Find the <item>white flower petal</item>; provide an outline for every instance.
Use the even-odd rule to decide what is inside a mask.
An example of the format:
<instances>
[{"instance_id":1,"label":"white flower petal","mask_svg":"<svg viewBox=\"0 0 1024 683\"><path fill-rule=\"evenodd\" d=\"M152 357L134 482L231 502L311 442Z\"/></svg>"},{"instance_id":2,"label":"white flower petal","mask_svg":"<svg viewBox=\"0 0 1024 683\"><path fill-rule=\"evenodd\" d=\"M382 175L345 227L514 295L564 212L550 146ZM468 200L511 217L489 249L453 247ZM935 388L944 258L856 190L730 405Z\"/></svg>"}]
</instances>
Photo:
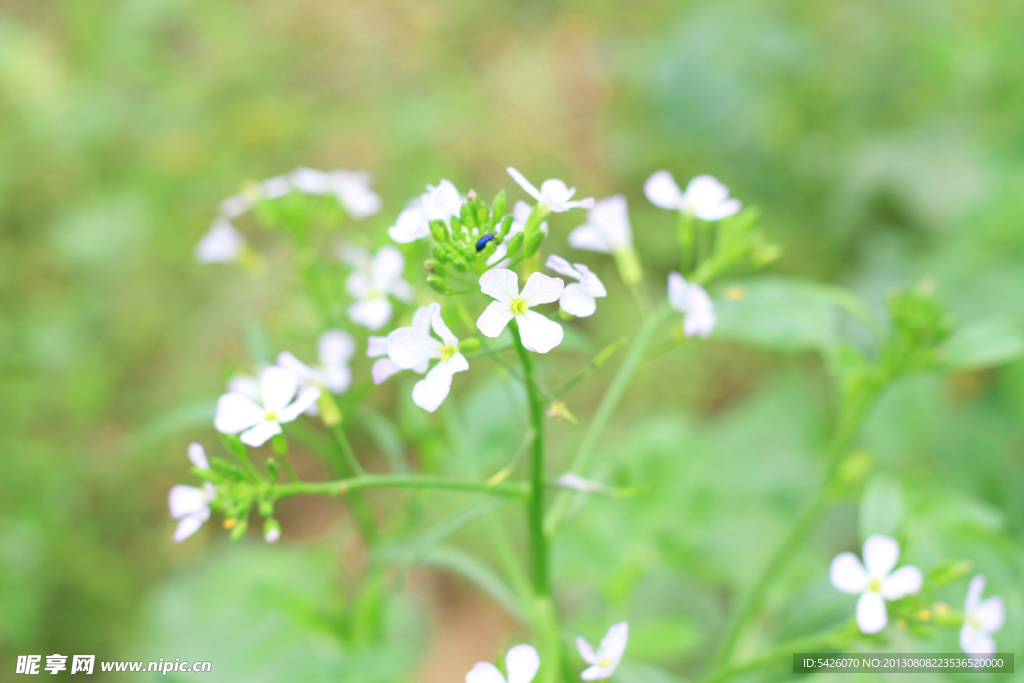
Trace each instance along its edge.
<instances>
[{"instance_id":1,"label":"white flower petal","mask_svg":"<svg viewBox=\"0 0 1024 683\"><path fill-rule=\"evenodd\" d=\"M742 206L741 201L734 199L730 199L721 203L710 206L703 207L696 212L696 217L706 221L717 221L736 214L741 210Z\"/></svg>"},{"instance_id":2,"label":"white flower petal","mask_svg":"<svg viewBox=\"0 0 1024 683\"><path fill-rule=\"evenodd\" d=\"M260 447L267 441L274 436L282 432L280 425L277 421L263 421L240 435L240 440L245 444L254 447Z\"/></svg>"},{"instance_id":3,"label":"white flower petal","mask_svg":"<svg viewBox=\"0 0 1024 683\"><path fill-rule=\"evenodd\" d=\"M441 309L440 305L436 303L432 303L430 307L432 312L432 329L440 338L445 346L457 347L459 343L459 339L453 334L444 322L441 316Z\"/></svg>"},{"instance_id":4,"label":"white flower petal","mask_svg":"<svg viewBox=\"0 0 1024 683\"><path fill-rule=\"evenodd\" d=\"M493 338L498 337L514 316L508 302L498 301L490 303L477 320L477 326L481 333L488 337Z\"/></svg>"},{"instance_id":5,"label":"white flower petal","mask_svg":"<svg viewBox=\"0 0 1024 683\"><path fill-rule=\"evenodd\" d=\"M537 652L532 646L525 644L513 646L507 653L505 662L508 679L508 683L530 683L535 677L540 665L540 660Z\"/></svg>"},{"instance_id":6,"label":"white flower petal","mask_svg":"<svg viewBox=\"0 0 1024 683\"><path fill-rule=\"evenodd\" d=\"M260 376L260 390L264 409L269 412L281 411L295 396L298 386L297 377L287 370L276 366L272 366L263 370Z\"/></svg>"},{"instance_id":7,"label":"white flower petal","mask_svg":"<svg viewBox=\"0 0 1024 683\"><path fill-rule=\"evenodd\" d=\"M532 197L537 200L541 200L541 192L533 185L516 169L510 166L507 169L508 174L514 179L517 184Z\"/></svg>"},{"instance_id":8,"label":"white flower petal","mask_svg":"<svg viewBox=\"0 0 1024 683\"><path fill-rule=\"evenodd\" d=\"M887 613L884 598L878 593L871 590L862 594L857 603L856 612L856 621L861 631L866 634L873 634L882 630L887 622Z\"/></svg>"},{"instance_id":9,"label":"white flower petal","mask_svg":"<svg viewBox=\"0 0 1024 683\"><path fill-rule=\"evenodd\" d=\"M449 359L440 361L429 371L424 379L419 381L414 387L412 395L414 403L428 412L435 412L450 392L453 375L458 372L468 370L468 363L462 354L456 353Z\"/></svg>"},{"instance_id":10,"label":"white flower petal","mask_svg":"<svg viewBox=\"0 0 1024 683\"><path fill-rule=\"evenodd\" d=\"M479 662L466 674L465 683L506 683L504 678L495 665L489 662Z\"/></svg>"},{"instance_id":11,"label":"white flower petal","mask_svg":"<svg viewBox=\"0 0 1024 683\"><path fill-rule=\"evenodd\" d=\"M352 374L349 368L345 365L337 366L323 368L321 380L323 385L329 392L337 394L344 393L348 389L351 384Z\"/></svg>"},{"instance_id":12,"label":"white flower petal","mask_svg":"<svg viewBox=\"0 0 1024 683\"><path fill-rule=\"evenodd\" d=\"M290 179L293 186L302 193L314 195L320 195L328 193L333 188L333 183L329 174L323 171L306 167L297 167L291 175Z\"/></svg>"},{"instance_id":13,"label":"white flower petal","mask_svg":"<svg viewBox=\"0 0 1024 683\"><path fill-rule=\"evenodd\" d=\"M373 283L379 291L390 291L395 283L400 280L405 266L405 259L401 251L396 247L389 245L384 245L374 255L371 270Z\"/></svg>"},{"instance_id":14,"label":"white flower petal","mask_svg":"<svg viewBox=\"0 0 1024 683\"><path fill-rule=\"evenodd\" d=\"M500 302L509 303L514 299L519 297L518 276L514 271L503 269L495 269L483 273L479 280L482 292Z\"/></svg>"},{"instance_id":15,"label":"white flower petal","mask_svg":"<svg viewBox=\"0 0 1024 683\"><path fill-rule=\"evenodd\" d=\"M582 492L608 492L612 489L603 483L583 478L576 474L571 472L566 472L557 478L554 483L556 487L576 490Z\"/></svg>"},{"instance_id":16,"label":"white flower petal","mask_svg":"<svg viewBox=\"0 0 1024 683\"><path fill-rule=\"evenodd\" d=\"M888 575L896 565L900 554L900 549L896 540L890 537L876 534L869 537L865 542L863 552L863 559L869 576L880 580Z\"/></svg>"},{"instance_id":17,"label":"white flower petal","mask_svg":"<svg viewBox=\"0 0 1024 683\"><path fill-rule=\"evenodd\" d=\"M300 415L305 412L318 401L321 395L321 390L316 387L306 387L300 391L294 402L284 408L278 412L278 422L285 423L293 421Z\"/></svg>"},{"instance_id":18,"label":"white flower petal","mask_svg":"<svg viewBox=\"0 0 1024 683\"><path fill-rule=\"evenodd\" d=\"M389 238L398 243L409 243L427 237L431 234L428 221L421 207L417 205L403 210L397 218L394 226L388 228Z\"/></svg>"},{"instance_id":19,"label":"white flower petal","mask_svg":"<svg viewBox=\"0 0 1024 683\"><path fill-rule=\"evenodd\" d=\"M292 190L291 182L287 176L278 176L262 181L259 185L259 191L262 198L270 200L278 198L290 193Z\"/></svg>"},{"instance_id":20,"label":"white flower petal","mask_svg":"<svg viewBox=\"0 0 1024 683\"><path fill-rule=\"evenodd\" d=\"M168 504L171 517L177 519L196 513L207 507L209 500L207 496L207 492L200 488L183 485L176 485L169 491Z\"/></svg>"},{"instance_id":21,"label":"white flower petal","mask_svg":"<svg viewBox=\"0 0 1024 683\"><path fill-rule=\"evenodd\" d=\"M554 278L535 271L529 277L520 295L529 307L553 302L558 300L564 288L564 281L559 278Z\"/></svg>"},{"instance_id":22,"label":"white flower petal","mask_svg":"<svg viewBox=\"0 0 1024 683\"><path fill-rule=\"evenodd\" d=\"M589 664L595 664L597 661L597 657L592 647L587 639L582 636L578 636L576 642L578 651L582 659Z\"/></svg>"},{"instance_id":23,"label":"white flower petal","mask_svg":"<svg viewBox=\"0 0 1024 683\"><path fill-rule=\"evenodd\" d=\"M959 639L960 646L966 653L979 656L993 654L996 650L996 644L994 639L987 633L965 622L960 632Z\"/></svg>"},{"instance_id":24,"label":"white flower petal","mask_svg":"<svg viewBox=\"0 0 1024 683\"><path fill-rule=\"evenodd\" d=\"M173 540L178 543L183 541L198 531L201 526L210 517L210 509L207 507L202 510L196 512L181 519L177 526L173 536Z\"/></svg>"},{"instance_id":25,"label":"white flower petal","mask_svg":"<svg viewBox=\"0 0 1024 683\"><path fill-rule=\"evenodd\" d=\"M575 268L581 277L580 284L588 294L595 298L599 298L607 296L607 290L598 276L594 273L584 264L580 263L575 263Z\"/></svg>"},{"instance_id":26,"label":"white flower petal","mask_svg":"<svg viewBox=\"0 0 1024 683\"><path fill-rule=\"evenodd\" d=\"M906 565L896 570L882 581L881 594L888 600L897 600L908 595L914 594L920 591L923 585L923 575L917 567L910 565Z\"/></svg>"},{"instance_id":27,"label":"white flower petal","mask_svg":"<svg viewBox=\"0 0 1024 683\"><path fill-rule=\"evenodd\" d=\"M644 184L644 194L652 204L664 209L681 210L683 206L684 196L672 174L664 169L651 175Z\"/></svg>"},{"instance_id":28,"label":"white flower petal","mask_svg":"<svg viewBox=\"0 0 1024 683\"><path fill-rule=\"evenodd\" d=\"M688 301L688 285L682 275L674 271L668 275L668 299L671 307L678 312L685 313L687 309Z\"/></svg>"},{"instance_id":29,"label":"white flower petal","mask_svg":"<svg viewBox=\"0 0 1024 683\"><path fill-rule=\"evenodd\" d=\"M195 257L198 262L205 263L232 262L244 251L245 241L240 232L235 229L227 220L217 219L195 248Z\"/></svg>"},{"instance_id":30,"label":"white flower petal","mask_svg":"<svg viewBox=\"0 0 1024 683\"><path fill-rule=\"evenodd\" d=\"M314 374L311 368L297 359L293 354L287 351L282 351L278 356L276 360L277 366L289 372L300 382L309 382L312 378Z\"/></svg>"},{"instance_id":31,"label":"white flower petal","mask_svg":"<svg viewBox=\"0 0 1024 683\"><path fill-rule=\"evenodd\" d=\"M223 200L218 207L218 211L221 217L230 220L238 217L249 211L252 207L252 203L247 199L241 195L232 195Z\"/></svg>"},{"instance_id":32,"label":"white flower petal","mask_svg":"<svg viewBox=\"0 0 1024 683\"><path fill-rule=\"evenodd\" d=\"M464 202L463 198L453 183L446 179L442 179L437 187L427 185L427 192L422 195L421 200L427 220L437 219L449 222L452 217L460 214L461 207Z\"/></svg>"},{"instance_id":33,"label":"white flower petal","mask_svg":"<svg viewBox=\"0 0 1024 683\"><path fill-rule=\"evenodd\" d=\"M402 368L411 368L426 360L442 357L441 343L427 333L411 327L402 327L391 332L388 336L388 349L389 357Z\"/></svg>"},{"instance_id":34,"label":"white flower petal","mask_svg":"<svg viewBox=\"0 0 1024 683\"><path fill-rule=\"evenodd\" d=\"M595 228L588 224L583 224L572 231L568 237L569 245L577 249L592 251L602 253L612 253L612 247L601 233Z\"/></svg>"},{"instance_id":35,"label":"white flower petal","mask_svg":"<svg viewBox=\"0 0 1024 683\"><path fill-rule=\"evenodd\" d=\"M372 331L378 330L390 320L393 310L391 303L385 298L376 298L356 302L349 306L348 312L350 319Z\"/></svg>"},{"instance_id":36,"label":"white flower petal","mask_svg":"<svg viewBox=\"0 0 1024 683\"><path fill-rule=\"evenodd\" d=\"M263 420L265 411L249 398L241 394L232 392L221 396L217 404L214 425L218 432L229 434L236 434L257 424Z\"/></svg>"},{"instance_id":37,"label":"white flower petal","mask_svg":"<svg viewBox=\"0 0 1024 683\"><path fill-rule=\"evenodd\" d=\"M381 210L382 199L370 188L371 176L366 172L350 172L339 169L332 172L331 175L334 182L336 195L349 216L356 220L376 214Z\"/></svg>"},{"instance_id":38,"label":"white flower petal","mask_svg":"<svg viewBox=\"0 0 1024 683\"><path fill-rule=\"evenodd\" d=\"M403 368L389 358L379 358L373 365L371 369L372 378L375 385L380 385L390 377L395 374L401 371Z\"/></svg>"},{"instance_id":39,"label":"white flower petal","mask_svg":"<svg viewBox=\"0 0 1024 683\"><path fill-rule=\"evenodd\" d=\"M980 574L976 574L970 581L965 600L965 613L969 614L975 611L980 602L986 584L986 580L984 576Z\"/></svg>"},{"instance_id":40,"label":"white flower petal","mask_svg":"<svg viewBox=\"0 0 1024 683\"><path fill-rule=\"evenodd\" d=\"M431 306L420 306L414 313L412 319L412 327L427 333L431 332L433 317L433 312Z\"/></svg>"},{"instance_id":41,"label":"white flower petal","mask_svg":"<svg viewBox=\"0 0 1024 683\"><path fill-rule=\"evenodd\" d=\"M387 355L388 349L387 336L374 336L370 335L367 340L367 350L366 355L370 358L378 358Z\"/></svg>"},{"instance_id":42,"label":"white flower petal","mask_svg":"<svg viewBox=\"0 0 1024 683\"><path fill-rule=\"evenodd\" d=\"M260 399L259 382L257 377L249 375L234 375L227 381L227 388L229 392L240 394L251 399L255 402L259 403Z\"/></svg>"},{"instance_id":43,"label":"white flower petal","mask_svg":"<svg viewBox=\"0 0 1024 683\"><path fill-rule=\"evenodd\" d=\"M561 325L532 310L527 310L525 313L515 316L517 321L522 342L525 348L536 353L546 353L562 342L564 332Z\"/></svg>"},{"instance_id":44,"label":"white flower petal","mask_svg":"<svg viewBox=\"0 0 1024 683\"><path fill-rule=\"evenodd\" d=\"M567 260L554 254L550 254L545 264L546 267L562 275L573 278L577 280L582 280L582 274L575 269Z\"/></svg>"},{"instance_id":45,"label":"white flower petal","mask_svg":"<svg viewBox=\"0 0 1024 683\"><path fill-rule=\"evenodd\" d=\"M610 627L602 640L598 652L598 656L599 660L608 659L611 663L608 667L614 669L621 660L626 648L628 641L629 629L628 622L620 622Z\"/></svg>"},{"instance_id":46,"label":"white flower petal","mask_svg":"<svg viewBox=\"0 0 1024 683\"><path fill-rule=\"evenodd\" d=\"M596 680L603 680L608 678L613 674L614 670L612 667L602 667L598 665L593 665L584 670L581 674L581 680L589 681Z\"/></svg>"},{"instance_id":47,"label":"white flower petal","mask_svg":"<svg viewBox=\"0 0 1024 683\"><path fill-rule=\"evenodd\" d=\"M1005 620L1005 607L1002 598L998 596L993 596L981 603L979 607L973 613L980 623L980 627L985 631L991 633L995 633L1001 629Z\"/></svg>"},{"instance_id":48,"label":"white flower petal","mask_svg":"<svg viewBox=\"0 0 1024 683\"><path fill-rule=\"evenodd\" d=\"M328 366L347 363L355 353L355 342L349 333L339 330L327 330L320 337L318 341L318 356L321 363Z\"/></svg>"},{"instance_id":49,"label":"white flower petal","mask_svg":"<svg viewBox=\"0 0 1024 683\"><path fill-rule=\"evenodd\" d=\"M729 194L728 188L712 176L704 174L694 177L688 184L685 193L688 201L695 206L705 206L718 204L726 200Z\"/></svg>"},{"instance_id":50,"label":"white flower petal","mask_svg":"<svg viewBox=\"0 0 1024 683\"><path fill-rule=\"evenodd\" d=\"M868 577L863 565L858 557L850 552L842 552L833 559L830 568L830 582L838 589L846 593L854 594L863 592L868 587Z\"/></svg>"},{"instance_id":51,"label":"white flower petal","mask_svg":"<svg viewBox=\"0 0 1024 683\"><path fill-rule=\"evenodd\" d=\"M363 271L369 271L372 258L368 250L360 246L346 242L337 247L337 255L340 260L358 270Z\"/></svg>"},{"instance_id":52,"label":"white flower petal","mask_svg":"<svg viewBox=\"0 0 1024 683\"><path fill-rule=\"evenodd\" d=\"M683 325L684 333L686 337L698 336L706 338L712 333L716 323L716 316L713 304L704 289L698 285L693 284L688 286L688 306Z\"/></svg>"},{"instance_id":53,"label":"white flower petal","mask_svg":"<svg viewBox=\"0 0 1024 683\"><path fill-rule=\"evenodd\" d=\"M589 295L580 283L573 283L566 286L563 291L559 300L560 306L565 312L577 317L590 317L596 310L596 302L593 296Z\"/></svg>"},{"instance_id":54,"label":"white flower petal","mask_svg":"<svg viewBox=\"0 0 1024 683\"><path fill-rule=\"evenodd\" d=\"M194 442L188 446L188 457L191 463L198 469L210 469L210 465L206 455L205 450L201 444Z\"/></svg>"}]
</instances>

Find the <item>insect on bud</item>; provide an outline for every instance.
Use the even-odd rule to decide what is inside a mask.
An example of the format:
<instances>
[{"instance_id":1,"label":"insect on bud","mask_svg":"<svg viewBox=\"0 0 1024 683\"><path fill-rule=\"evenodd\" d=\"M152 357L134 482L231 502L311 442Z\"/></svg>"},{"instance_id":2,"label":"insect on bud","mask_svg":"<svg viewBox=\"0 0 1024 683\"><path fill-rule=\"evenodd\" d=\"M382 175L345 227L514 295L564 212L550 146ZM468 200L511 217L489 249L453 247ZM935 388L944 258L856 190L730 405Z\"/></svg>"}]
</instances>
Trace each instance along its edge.
<instances>
[{"instance_id":1,"label":"insect on bud","mask_svg":"<svg viewBox=\"0 0 1024 683\"><path fill-rule=\"evenodd\" d=\"M427 275L427 282L430 287L439 293L446 296L454 296L454 291L447 281L441 277L436 275Z\"/></svg>"}]
</instances>

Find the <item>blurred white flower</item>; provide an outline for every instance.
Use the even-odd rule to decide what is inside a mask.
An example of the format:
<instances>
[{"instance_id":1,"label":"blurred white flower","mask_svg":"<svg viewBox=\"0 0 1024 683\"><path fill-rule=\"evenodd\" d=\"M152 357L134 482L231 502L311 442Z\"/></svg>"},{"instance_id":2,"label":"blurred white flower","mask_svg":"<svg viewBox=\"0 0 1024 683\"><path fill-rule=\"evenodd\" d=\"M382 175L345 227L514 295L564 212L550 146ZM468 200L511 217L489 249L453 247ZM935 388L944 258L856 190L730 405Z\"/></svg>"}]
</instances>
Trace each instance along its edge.
<instances>
[{"instance_id":1,"label":"blurred white flower","mask_svg":"<svg viewBox=\"0 0 1024 683\"><path fill-rule=\"evenodd\" d=\"M628 637L628 622L620 622L610 627L602 640L596 654L588 641L582 635L577 638L577 648L584 661L591 665L581 673L581 680L599 680L611 677L622 658L627 645Z\"/></svg>"},{"instance_id":2,"label":"blurred white flower","mask_svg":"<svg viewBox=\"0 0 1024 683\"><path fill-rule=\"evenodd\" d=\"M686 337L699 336L706 338L712 333L716 323L716 317L713 304L703 287L695 283L690 284L677 272L671 272L668 277L668 299L672 308L684 314L683 330Z\"/></svg>"},{"instance_id":3,"label":"blurred white flower","mask_svg":"<svg viewBox=\"0 0 1024 683\"><path fill-rule=\"evenodd\" d=\"M206 455L205 450L201 444L194 442L188 446L188 457L190 461L196 468L204 470L211 469Z\"/></svg>"},{"instance_id":4,"label":"blurred white flower","mask_svg":"<svg viewBox=\"0 0 1024 683\"><path fill-rule=\"evenodd\" d=\"M558 477L554 482L555 487L574 490L587 493L611 493L613 489L603 483L592 480L586 479L572 472L566 472Z\"/></svg>"},{"instance_id":5,"label":"blurred white flower","mask_svg":"<svg viewBox=\"0 0 1024 683\"><path fill-rule=\"evenodd\" d=\"M981 598L986 582L983 575L979 574L973 577L969 585L965 601L965 615L959 638L960 646L966 653L974 655L988 655L996 652L996 642L991 636L1001 629L1005 620L1005 607L1001 597L995 595L982 602Z\"/></svg>"},{"instance_id":6,"label":"blurred white flower","mask_svg":"<svg viewBox=\"0 0 1024 683\"><path fill-rule=\"evenodd\" d=\"M505 664L508 677L507 681L495 665L489 662L479 662L466 674L465 683L531 683L535 677L540 666L540 661L538 653L531 645L521 644L511 648L506 655Z\"/></svg>"},{"instance_id":7,"label":"blurred white flower","mask_svg":"<svg viewBox=\"0 0 1024 683\"><path fill-rule=\"evenodd\" d=\"M556 255L550 255L545 266L562 275L573 278L579 281L565 286L559 300L560 306L565 312L577 317L589 317L596 311L596 298L601 298L607 296L607 292L603 284L596 274L592 273L586 265L579 263L571 264L565 259Z\"/></svg>"},{"instance_id":8,"label":"blurred white flower","mask_svg":"<svg viewBox=\"0 0 1024 683\"><path fill-rule=\"evenodd\" d=\"M387 230L392 240L399 243L408 243L429 236L430 232L429 222L436 219L448 223L452 216L458 216L465 200L454 185L446 179L442 179L438 186L426 185L426 192L410 202L407 208L400 213L394 225Z\"/></svg>"},{"instance_id":9,"label":"blurred white flower","mask_svg":"<svg viewBox=\"0 0 1024 683\"><path fill-rule=\"evenodd\" d=\"M587 222L574 229L568 237L570 246L579 249L611 254L633 249L632 232L628 215L626 198L620 194L596 202L588 214Z\"/></svg>"},{"instance_id":10,"label":"blurred white flower","mask_svg":"<svg viewBox=\"0 0 1024 683\"><path fill-rule=\"evenodd\" d=\"M243 252L246 245L244 238L238 230L225 218L218 218L199 242L195 250L195 259L201 263L213 263L234 262Z\"/></svg>"},{"instance_id":11,"label":"blurred white flower","mask_svg":"<svg viewBox=\"0 0 1024 683\"><path fill-rule=\"evenodd\" d=\"M276 199L284 196L288 194L292 191L293 187L290 176L284 175L269 178L263 181L258 184L258 194L260 199Z\"/></svg>"},{"instance_id":12,"label":"blurred white flower","mask_svg":"<svg viewBox=\"0 0 1024 683\"><path fill-rule=\"evenodd\" d=\"M288 351L283 351L278 355L277 365L293 373L301 386L313 386L325 388L332 393L342 393L347 390L351 382L351 372L347 364L355 352L355 342L349 334L340 330L328 330L321 335L318 341L318 353L319 365L312 367L304 364Z\"/></svg>"},{"instance_id":13,"label":"blurred white flower","mask_svg":"<svg viewBox=\"0 0 1024 683\"><path fill-rule=\"evenodd\" d=\"M716 221L738 213L743 206L738 200L729 198L729 189L711 175L699 175L692 179L688 184L685 192L681 191L671 173L663 170L652 174L645 183L644 188L645 195L655 205L661 208L679 211L703 220Z\"/></svg>"},{"instance_id":14,"label":"blurred white flower","mask_svg":"<svg viewBox=\"0 0 1024 683\"><path fill-rule=\"evenodd\" d=\"M298 380L290 371L272 365L261 372L260 379L260 404L243 394L232 392L225 394L218 400L214 425L217 430L226 434L240 434L241 442L254 447L259 447L272 437L282 432L281 424L293 421L319 399L321 391L318 387L304 387L296 398Z\"/></svg>"},{"instance_id":15,"label":"blurred white flower","mask_svg":"<svg viewBox=\"0 0 1024 683\"><path fill-rule=\"evenodd\" d=\"M459 341L451 332L442 319L439 303L430 303L429 308L432 330L441 338L440 342L423 329L414 326L398 328L390 333L387 338L388 356L401 369L421 368L432 359L441 359L414 387L412 397L415 404L429 412L435 412L449 393L454 374L469 369L469 363L459 350Z\"/></svg>"},{"instance_id":16,"label":"blurred white flower","mask_svg":"<svg viewBox=\"0 0 1024 683\"><path fill-rule=\"evenodd\" d=\"M861 593L856 609L856 621L861 631L866 634L873 634L882 630L887 622L886 600L896 600L920 591L923 584L923 575L917 567L908 564L894 571L901 552L898 543L892 538L881 535L872 535L865 542L863 550L864 563L851 552L843 552L836 556L830 565L830 580L837 589L850 594Z\"/></svg>"},{"instance_id":17,"label":"blurred white flower","mask_svg":"<svg viewBox=\"0 0 1024 683\"><path fill-rule=\"evenodd\" d=\"M412 302L414 293L411 285L402 277L405 265L404 255L395 247L388 245L382 247L371 257L367 250L347 244L339 253L340 257L355 268L346 281L347 291L358 300L349 307L348 312L351 319L373 331L379 329L389 321L393 312L389 296L393 296L407 303Z\"/></svg>"},{"instance_id":18,"label":"blurred white flower","mask_svg":"<svg viewBox=\"0 0 1024 683\"><path fill-rule=\"evenodd\" d=\"M342 206L352 219L359 219L378 213L381 207L381 198L369 187L372 177L368 172L339 169L331 171L324 171L300 166L290 175L290 181L293 187L303 193L313 195L335 194Z\"/></svg>"},{"instance_id":19,"label":"blurred white flower","mask_svg":"<svg viewBox=\"0 0 1024 683\"><path fill-rule=\"evenodd\" d=\"M549 179L544 181L539 190L526 179L519 171L512 167L508 167L506 172L531 196L538 201L538 205L546 207L552 212L559 213L575 208L594 208L594 198L570 201L576 192L576 188L568 188L564 182L558 179Z\"/></svg>"},{"instance_id":20,"label":"blurred white flower","mask_svg":"<svg viewBox=\"0 0 1024 683\"><path fill-rule=\"evenodd\" d=\"M206 481L201 488L183 485L173 486L169 494L168 501L171 518L179 520L173 538L175 542L181 542L195 533L210 516L210 503L215 497L217 488L212 484ZM209 464L202 446L197 443L191 443L188 449L188 456L193 465L199 469L209 469Z\"/></svg>"},{"instance_id":21,"label":"blurred white flower","mask_svg":"<svg viewBox=\"0 0 1024 683\"><path fill-rule=\"evenodd\" d=\"M478 319L477 326L484 335L493 338L498 336L512 319L516 319L523 345L526 349L539 353L546 353L563 341L563 330L559 324L534 311L529 307L553 302L559 299L565 284L560 278L552 278L537 272L531 274L520 295L517 273L506 269L495 269L484 273L479 280L482 292L496 300L489 305Z\"/></svg>"},{"instance_id":22,"label":"blurred white flower","mask_svg":"<svg viewBox=\"0 0 1024 683\"><path fill-rule=\"evenodd\" d=\"M530 205L520 199L514 204L512 212L513 220L508 233L501 244L496 247L495 251L487 261L487 266L496 266L502 268L509 266L509 261L504 260L507 254L508 248L508 241L516 234L523 231L532 209ZM539 230L546 234L550 233L548 223L545 221L539 225Z\"/></svg>"},{"instance_id":23,"label":"blurred white flower","mask_svg":"<svg viewBox=\"0 0 1024 683\"><path fill-rule=\"evenodd\" d=\"M390 377L404 369L388 357L388 338L377 336L368 336L367 357L377 359L372 367L371 374L375 385L380 385ZM429 306L418 307L412 316L412 327L426 334L430 332L432 321L432 312ZM429 365L429 358L410 368L415 372L422 374L426 373Z\"/></svg>"}]
</instances>

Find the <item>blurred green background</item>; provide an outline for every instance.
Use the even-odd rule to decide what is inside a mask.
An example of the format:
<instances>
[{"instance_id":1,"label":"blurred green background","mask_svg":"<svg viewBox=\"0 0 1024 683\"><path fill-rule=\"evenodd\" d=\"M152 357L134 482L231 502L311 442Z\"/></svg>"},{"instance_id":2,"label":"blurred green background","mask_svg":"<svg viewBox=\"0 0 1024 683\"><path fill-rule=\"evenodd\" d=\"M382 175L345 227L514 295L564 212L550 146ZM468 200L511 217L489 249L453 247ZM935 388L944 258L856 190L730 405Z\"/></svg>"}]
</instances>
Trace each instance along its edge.
<instances>
[{"instance_id":1,"label":"blurred green background","mask_svg":"<svg viewBox=\"0 0 1024 683\"><path fill-rule=\"evenodd\" d=\"M642 182L654 170L715 174L739 199L762 207L764 228L786 249L776 271L850 286L878 309L888 288L932 277L957 321L999 314L1024 325L1024 78L1024 4L1011 2L548 1L391 1L6 0L0 8L0 680L9 680L17 653L93 653L104 658L187 657L207 647L219 680L329 680L383 656L341 650L325 625L340 578L358 566L341 504L322 500L284 516L285 544L230 546L215 523L181 547L172 544L165 494L188 474L184 446L192 439L215 442L206 419L230 368L247 360L246 327L263 326L271 347L309 355L317 331L291 283L194 262L192 251L222 199L242 185L301 166L370 170L386 208L354 229L377 242L408 199L443 177L489 196L502 187L519 197L503 168L514 164L530 178L562 177L586 196L625 192L651 292L657 297L675 260L672 217L644 200ZM714 340L660 358L644 368L606 438L599 478L653 486L635 499L594 501L563 532L553 560L569 622L594 640L614 618L632 620L631 656L682 676L700 676L736 594L747 586L817 483L835 404L827 370L814 350L770 351ZM898 530L910 559L928 567L944 559L971 559L1009 606L999 649L1022 653L1024 514L1024 362L995 370L910 378L885 396L864 434L881 485L901 491ZM463 583L430 574L395 603L387 637L399 671L425 670L424 681L456 680L477 659L490 659L518 627ZM827 563L837 551L857 547L858 507L852 503L829 514L773 595L759 633L799 634L850 612L852 602L828 586ZM502 426L473 406L501 405L502 395L483 366L461 381L442 421L488 466L508 454ZM635 320L631 298L615 287L588 327L598 339L613 340ZM576 415L589 416L604 374L568 398ZM553 250L566 255L565 236L583 217L579 212L553 218ZM927 643L906 642L907 650L957 651L954 632ZM382 413L410 411L393 386L375 400ZM559 424L553 437L564 462L580 429ZM608 261L588 256L608 283L616 277ZM952 586L946 600L959 608L966 585ZM360 680L395 680L389 670ZM448 644L459 623L467 637ZM741 644L748 655L764 643Z\"/></svg>"}]
</instances>

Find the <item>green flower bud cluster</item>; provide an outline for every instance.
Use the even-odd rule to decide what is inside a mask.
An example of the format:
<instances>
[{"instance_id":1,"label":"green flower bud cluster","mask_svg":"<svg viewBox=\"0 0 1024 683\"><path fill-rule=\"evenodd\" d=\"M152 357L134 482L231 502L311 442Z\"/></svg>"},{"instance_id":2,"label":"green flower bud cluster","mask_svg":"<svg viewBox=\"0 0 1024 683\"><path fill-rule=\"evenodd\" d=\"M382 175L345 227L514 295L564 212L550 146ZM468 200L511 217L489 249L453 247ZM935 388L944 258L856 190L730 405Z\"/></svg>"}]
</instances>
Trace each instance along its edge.
<instances>
[{"instance_id":1,"label":"green flower bud cluster","mask_svg":"<svg viewBox=\"0 0 1024 683\"><path fill-rule=\"evenodd\" d=\"M770 242L758 225L760 213L757 209L752 207L719 222L714 233L714 247L708 259L701 263L694 275L695 281L705 283L726 275L735 275L761 269L769 265L781 256L780 246Z\"/></svg>"}]
</instances>

